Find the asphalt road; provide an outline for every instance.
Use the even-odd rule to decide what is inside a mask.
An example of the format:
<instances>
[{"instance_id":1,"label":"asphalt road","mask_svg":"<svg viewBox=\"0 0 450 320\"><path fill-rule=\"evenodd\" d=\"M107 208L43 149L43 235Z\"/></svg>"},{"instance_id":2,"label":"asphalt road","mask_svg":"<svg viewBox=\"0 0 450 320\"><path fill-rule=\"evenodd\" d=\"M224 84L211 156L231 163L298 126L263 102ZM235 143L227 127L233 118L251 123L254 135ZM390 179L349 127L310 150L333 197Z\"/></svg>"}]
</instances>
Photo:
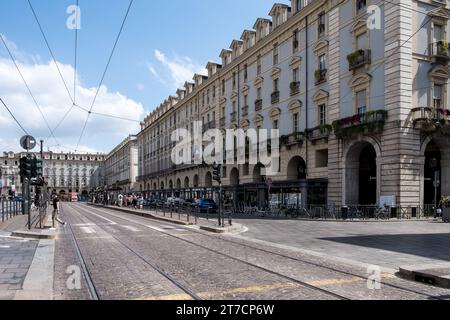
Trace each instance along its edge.
<instances>
[{"instance_id":1,"label":"asphalt road","mask_svg":"<svg viewBox=\"0 0 450 320\"><path fill-rule=\"evenodd\" d=\"M381 289L368 288L368 270L292 251L229 236L208 234L193 227L181 227L105 209L94 208L83 204L63 204L61 217L70 224L59 229L56 245L54 290L56 299L103 299L188 300L193 299L268 300L385 299L441 299L450 297L450 290L441 289L400 279L391 274L381 274ZM75 266L81 270L81 290L67 286L67 281L72 275L68 273Z\"/></svg>"}]
</instances>

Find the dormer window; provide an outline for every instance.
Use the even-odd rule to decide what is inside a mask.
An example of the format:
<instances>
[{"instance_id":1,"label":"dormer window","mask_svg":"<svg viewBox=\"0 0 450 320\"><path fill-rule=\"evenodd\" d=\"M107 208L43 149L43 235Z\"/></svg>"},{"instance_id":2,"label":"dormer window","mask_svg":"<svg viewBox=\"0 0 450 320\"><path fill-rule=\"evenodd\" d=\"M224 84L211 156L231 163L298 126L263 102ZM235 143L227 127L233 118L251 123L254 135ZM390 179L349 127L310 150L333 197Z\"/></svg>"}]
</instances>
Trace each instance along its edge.
<instances>
[{"instance_id":1,"label":"dormer window","mask_svg":"<svg viewBox=\"0 0 450 320\"><path fill-rule=\"evenodd\" d=\"M356 0L356 7L357 13L359 13L366 8L366 0Z\"/></svg>"},{"instance_id":2,"label":"dormer window","mask_svg":"<svg viewBox=\"0 0 450 320\"><path fill-rule=\"evenodd\" d=\"M258 32L259 36L259 40L260 39L264 38L264 30L262 26L260 27L259 28Z\"/></svg>"},{"instance_id":3,"label":"dormer window","mask_svg":"<svg viewBox=\"0 0 450 320\"><path fill-rule=\"evenodd\" d=\"M276 22L277 26L280 26L282 23L282 16L279 12L276 17Z\"/></svg>"}]
</instances>

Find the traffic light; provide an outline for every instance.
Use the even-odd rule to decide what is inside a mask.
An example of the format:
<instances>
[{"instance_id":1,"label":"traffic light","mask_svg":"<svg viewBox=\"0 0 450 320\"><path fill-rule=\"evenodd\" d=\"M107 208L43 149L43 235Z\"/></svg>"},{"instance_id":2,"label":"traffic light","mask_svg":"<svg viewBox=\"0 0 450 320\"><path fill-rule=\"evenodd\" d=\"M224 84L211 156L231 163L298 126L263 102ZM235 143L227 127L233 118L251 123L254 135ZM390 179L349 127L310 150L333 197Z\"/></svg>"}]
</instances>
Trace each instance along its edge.
<instances>
[{"instance_id":1,"label":"traffic light","mask_svg":"<svg viewBox=\"0 0 450 320\"><path fill-rule=\"evenodd\" d=\"M31 178L35 178L42 177L43 175L43 165L42 160L39 160L35 157L30 159L31 163Z\"/></svg>"},{"instance_id":2,"label":"traffic light","mask_svg":"<svg viewBox=\"0 0 450 320\"><path fill-rule=\"evenodd\" d=\"M221 183L221 173L222 165L218 164L214 164L213 167L213 180L218 182Z\"/></svg>"},{"instance_id":3,"label":"traffic light","mask_svg":"<svg viewBox=\"0 0 450 320\"><path fill-rule=\"evenodd\" d=\"M31 159L28 157L22 157L20 160L20 175L22 179L27 178L27 179L31 179L32 172L31 163Z\"/></svg>"}]
</instances>

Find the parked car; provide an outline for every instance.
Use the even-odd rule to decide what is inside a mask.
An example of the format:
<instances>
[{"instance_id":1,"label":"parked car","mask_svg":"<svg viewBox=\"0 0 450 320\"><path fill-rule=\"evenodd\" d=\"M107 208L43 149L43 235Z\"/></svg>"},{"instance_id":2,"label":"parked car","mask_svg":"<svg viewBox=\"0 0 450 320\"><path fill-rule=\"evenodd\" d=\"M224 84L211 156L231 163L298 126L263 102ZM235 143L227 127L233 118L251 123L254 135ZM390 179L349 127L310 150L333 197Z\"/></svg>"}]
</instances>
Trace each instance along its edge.
<instances>
[{"instance_id":1,"label":"parked car","mask_svg":"<svg viewBox=\"0 0 450 320\"><path fill-rule=\"evenodd\" d=\"M214 200L210 199L207 199L201 198L197 200L196 199L195 207L199 209L201 213L202 212L206 212L207 211L212 212L216 212L218 208L218 207Z\"/></svg>"},{"instance_id":2,"label":"parked car","mask_svg":"<svg viewBox=\"0 0 450 320\"><path fill-rule=\"evenodd\" d=\"M186 200L176 197L169 197L166 202L166 205L184 205L185 201Z\"/></svg>"}]
</instances>

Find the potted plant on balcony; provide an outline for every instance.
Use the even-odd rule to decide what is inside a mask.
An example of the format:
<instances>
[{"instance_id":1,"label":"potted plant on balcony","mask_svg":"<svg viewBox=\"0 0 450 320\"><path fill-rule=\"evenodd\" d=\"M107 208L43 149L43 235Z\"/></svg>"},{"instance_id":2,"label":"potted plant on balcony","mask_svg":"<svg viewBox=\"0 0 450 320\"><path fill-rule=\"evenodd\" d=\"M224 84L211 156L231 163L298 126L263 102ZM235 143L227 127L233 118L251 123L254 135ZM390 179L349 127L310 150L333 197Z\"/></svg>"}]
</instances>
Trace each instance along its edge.
<instances>
[{"instance_id":1,"label":"potted plant on balcony","mask_svg":"<svg viewBox=\"0 0 450 320\"><path fill-rule=\"evenodd\" d=\"M449 43L446 41L439 41L438 44L438 53L439 55L448 56L449 54L449 48L450 50Z\"/></svg>"},{"instance_id":2,"label":"potted plant on balcony","mask_svg":"<svg viewBox=\"0 0 450 320\"><path fill-rule=\"evenodd\" d=\"M442 217L444 222L450 222L450 196L448 197L443 197L441 201L440 206L442 210Z\"/></svg>"}]
</instances>

